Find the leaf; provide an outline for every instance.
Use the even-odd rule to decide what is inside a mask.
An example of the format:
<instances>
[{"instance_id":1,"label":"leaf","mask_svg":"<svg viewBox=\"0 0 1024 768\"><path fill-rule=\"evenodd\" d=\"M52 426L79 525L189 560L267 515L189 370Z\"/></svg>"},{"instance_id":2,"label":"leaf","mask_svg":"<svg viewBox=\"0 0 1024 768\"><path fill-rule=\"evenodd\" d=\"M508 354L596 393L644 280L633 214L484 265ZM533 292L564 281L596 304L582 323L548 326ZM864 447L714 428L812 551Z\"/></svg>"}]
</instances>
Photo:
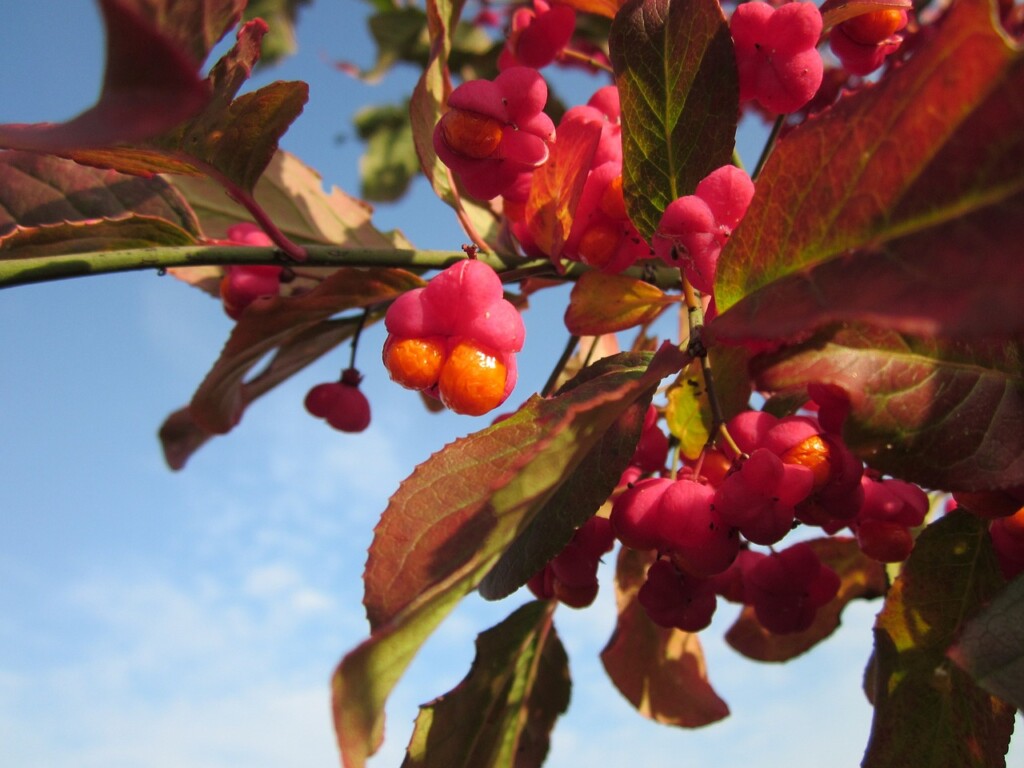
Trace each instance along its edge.
<instances>
[{"instance_id":1,"label":"leaf","mask_svg":"<svg viewBox=\"0 0 1024 768\"><path fill-rule=\"evenodd\" d=\"M858 320L921 335L1016 336L1024 329L1024 312L1018 299L1024 289L1024 274L1019 268L1018 223L1024 213L1024 134L1019 130L1024 111L1019 95L1024 89L1024 54L1005 37L989 0L958 0L907 62L790 132L777 145L759 177L751 206L721 255L714 292L721 317L709 327L718 339L755 344L804 336L826 322Z\"/></svg>"},{"instance_id":2,"label":"leaf","mask_svg":"<svg viewBox=\"0 0 1024 768\"><path fill-rule=\"evenodd\" d=\"M646 412L653 395L653 389L639 398L620 415L538 512L530 523L509 545L498 561L481 582L477 590L486 600L501 599L513 593L564 549L577 529L593 516L610 497L634 453L640 437ZM602 360L584 370L557 392L563 394L590 379L621 366L623 357Z\"/></svg>"},{"instance_id":3,"label":"leaf","mask_svg":"<svg viewBox=\"0 0 1024 768\"><path fill-rule=\"evenodd\" d=\"M623 5L612 23L609 46L621 103L624 193L631 220L645 238L652 236L667 205L679 197L693 193L699 181L712 171L731 162L738 117L738 79L732 42L723 12L717 0L631 0Z\"/></svg>"},{"instance_id":4,"label":"leaf","mask_svg":"<svg viewBox=\"0 0 1024 768\"><path fill-rule=\"evenodd\" d=\"M700 359L694 359L682 372L675 383L667 390L666 420L670 433L679 440L682 454L691 460L696 460L709 440L714 418ZM747 365L749 360L743 349L719 346L709 352L708 359L721 418L727 421L742 411L749 410L751 383Z\"/></svg>"},{"instance_id":5,"label":"leaf","mask_svg":"<svg viewBox=\"0 0 1024 768\"><path fill-rule=\"evenodd\" d=\"M541 765L548 750L550 733L556 719L568 707L570 692L568 659L551 621L555 603L534 601L522 606L500 624L479 635L476 642L476 656L469 674L456 688L420 709L403 768L474 768L514 766L521 768Z\"/></svg>"},{"instance_id":6,"label":"leaf","mask_svg":"<svg viewBox=\"0 0 1024 768\"><path fill-rule=\"evenodd\" d=\"M717 694L707 680L706 664L698 634L660 627L652 622L636 598L654 554L623 547L619 554L616 576L616 591L618 618L616 629L601 654L601 660L613 684L642 715L657 722L683 727L698 727L718 721L729 714L728 706Z\"/></svg>"},{"instance_id":7,"label":"leaf","mask_svg":"<svg viewBox=\"0 0 1024 768\"><path fill-rule=\"evenodd\" d=\"M297 49L295 34L295 27L300 9L310 4L312 0L249 0L244 16L246 19L261 18L267 22L269 31L263 41L260 65L264 66L276 63L282 59L293 54Z\"/></svg>"},{"instance_id":8,"label":"leaf","mask_svg":"<svg viewBox=\"0 0 1024 768\"><path fill-rule=\"evenodd\" d=\"M985 490L1024 484L1024 387L1020 345L971 345L922 341L888 331L864 327L848 326L824 331L803 344L754 358L751 366L759 387L771 391L803 391L808 382L818 382L844 391L852 409L842 429L846 444L876 469L928 487L949 490Z\"/></svg>"},{"instance_id":9,"label":"leaf","mask_svg":"<svg viewBox=\"0 0 1024 768\"><path fill-rule=\"evenodd\" d=\"M139 248L159 246L182 246L196 244L196 239L179 227L161 218L130 215L114 218L69 222L26 228L20 226L0 238L0 259L27 258Z\"/></svg>"},{"instance_id":10,"label":"leaf","mask_svg":"<svg viewBox=\"0 0 1024 768\"><path fill-rule=\"evenodd\" d=\"M875 624L875 650L871 677L868 681L875 707L870 739L863 764L867 768L914 765L932 768L962 768L1002 766L1014 721L1014 709L977 687L967 674L948 660L944 655L966 619L999 590L1001 579L985 530L985 522L967 513L955 511L924 529L900 577L894 582Z\"/></svg>"},{"instance_id":11,"label":"leaf","mask_svg":"<svg viewBox=\"0 0 1024 768\"><path fill-rule=\"evenodd\" d=\"M422 643L464 595L472 591L518 534L525 528L626 409L682 364L681 353L669 345L646 364L626 357L623 364L552 398L532 397L516 414L478 433L456 441L421 465L398 489L378 523L364 576L365 600L372 636L343 659L334 677L334 707L336 732L346 768L359 768L382 741L384 701Z\"/></svg>"},{"instance_id":12,"label":"leaf","mask_svg":"<svg viewBox=\"0 0 1024 768\"><path fill-rule=\"evenodd\" d=\"M247 0L131 0L130 5L145 16L182 50L186 52L198 65L203 63L211 51L239 21Z\"/></svg>"},{"instance_id":13,"label":"leaf","mask_svg":"<svg viewBox=\"0 0 1024 768\"><path fill-rule=\"evenodd\" d=\"M255 188L254 197L278 227L288 236L302 243L331 245L341 248L393 249L398 245L406 245L406 241L381 233L371 223L372 207L333 186L326 193L320 175L289 152L278 151ZM205 236L213 238L225 238L229 226L251 219L244 208L227 197L220 185L206 178L176 177L169 180L182 194L199 217Z\"/></svg>"},{"instance_id":14,"label":"leaf","mask_svg":"<svg viewBox=\"0 0 1024 768\"><path fill-rule=\"evenodd\" d=\"M958 639L946 654L970 675L979 686L1019 709L1024 708L1024 600L1024 579L1016 578L975 616L966 622Z\"/></svg>"},{"instance_id":15,"label":"leaf","mask_svg":"<svg viewBox=\"0 0 1024 768\"><path fill-rule=\"evenodd\" d=\"M666 423L670 433L679 440L681 454L692 461L697 459L709 440L713 419L701 371L700 359L694 359L684 369L679 378L680 383L671 387L667 392Z\"/></svg>"},{"instance_id":16,"label":"leaf","mask_svg":"<svg viewBox=\"0 0 1024 768\"><path fill-rule=\"evenodd\" d=\"M410 116L414 142L420 166L438 197L455 210L464 229L470 234L475 231L483 241L498 252L502 252L498 218L491 208L460 195L450 172L437 156L432 141L434 128L446 109L447 99L452 89L448 63L452 48L451 32L457 25L465 0L427 0L426 4L430 42L430 56L414 89L410 103Z\"/></svg>"},{"instance_id":17,"label":"leaf","mask_svg":"<svg viewBox=\"0 0 1024 768\"><path fill-rule=\"evenodd\" d=\"M60 149L59 153L82 163L143 176L159 173L214 176L223 184L249 192L277 150L278 140L302 110L308 95L308 86L301 82L277 82L235 98L236 93L249 76L259 56L260 42L267 29L266 24L259 19L245 23L239 30L235 46L214 66L204 85L214 96L204 110L190 120L143 141L103 148L91 148L74 145Z\"/></svg>"},{"instance_id":18,"label":"leaf","mask_svg":"<svg viewBox=\"0 0 1024 768\"><path fill-rule=\"evenodd\" d=\"M25 152L0 152L0 249L7 251L27 245L68 243L51 252L78 252L162 244L190 244L199 233L198 222L186 201L170 186L160 179L146 179L84 167L70 161L51 156Z\"/></svg>"},{"instance_id":19,"label":"leaf","mask_svg":"<svg viewBox=\"0 0 1024 768\"><path fill-rule=\"evenodd\" d=\"M238 423L246 403L243 384L244 377L265 355L339 312L368 306L392 299L404 292L424 284L418 277L399 269L373 269L339 268L326 277L320 285L307 293L295 296L258 299L242 313L218 359L195 393L189 407L191 415L202 429L219 435L228 432Z\"/></svg>"},{"instance_id":20,"label":"leaf","mask_svg":"<svg viewBox=\"0 0 1024 768\"><path fill-rule=\"evenodd\" d=\"M575 214L602 132L601 122L595 119L585 120L561 121L558 127L558 139L551 148L549 159L532 173L525 211L527 225L530 233L540 251L556 261L560 258L563 247L572 227Z\"/></svg>"},{"instance_id":21,"label":"leaf","mask_svg":"<svg viewBox=\"0 0 1024 768\"><path fill-rule=\"evenodd\" d=\"M354 122L360 138L367 143L366 149L359 162L361 194L367 200L385 202L395 201L405 194L413 178L419 173L419 161L415 151L407 103L400 106L390 105L363 108L355 115Z\"/></svg>"},{"instance_id":22,"label":"leaf","mask_svg":"<svg viewBox=\"0 0 1024 768\"><path fill-rule=\"evenodd\" d=\"M620 275L611 275L598 271L588 271L581 275L572 289L565 317L566 328L574 335L600 335L617 332L653 321L669 305L679 302L679 297L666 295L658 287L644 281Z\"/></svg>"},{"instance_id":23,"label":"leaf","mask_svg":"<svg viewBox=\"0 0 1024 768\"><path fill-rule=\"evenodd\" d=\"M240 395L243 410L264 394L353 335L357 323L349 321L329 320L292 336L280 345L265 368L241 387ZM166 463L173 470L182 470L190 456L215 434L201 427L196 421L189 408L185 407L171 414L160 428L159 435Z\"/></svg>"},{"instance_id":24,"label":"leaf","mask_svg":"<svg viewBox=\"0 0 1024 768\"><path fill-rule=\"evenodd\" d=\"M0 125L0 148L47 153L62 153L77 147L101 147L124 142L139 142L161 134L195 115L208 104L209 94L197 71L200 62L192 59L180 46L173 32L153 25L140 11L141 4L127 0L100 0L107 40L106 67L101 94L95 105L66 123L12 124Z\"/></svg>"},{"instance_id":25,"label":"leaf","mask_svg":"<svg viewBox=\"0 0 1024 768\"><path fill-rule=\"evenodd\" d=\"M728 643L739 652L751 659L766 662L784 662L802 654L829 636L839 627L842 610L854 599L874 599L884 595L887 588L886 570L882 564L863 555L854 538L834 537L810 540L809 544L823 563L835 571L840 578L840 588L835 598L819 610L811 626L803 632L787 634L774 634L765 630L757 620L753 608L749 605L744 607L740 615L725 636Z\"/></svg>"}]
</instances>

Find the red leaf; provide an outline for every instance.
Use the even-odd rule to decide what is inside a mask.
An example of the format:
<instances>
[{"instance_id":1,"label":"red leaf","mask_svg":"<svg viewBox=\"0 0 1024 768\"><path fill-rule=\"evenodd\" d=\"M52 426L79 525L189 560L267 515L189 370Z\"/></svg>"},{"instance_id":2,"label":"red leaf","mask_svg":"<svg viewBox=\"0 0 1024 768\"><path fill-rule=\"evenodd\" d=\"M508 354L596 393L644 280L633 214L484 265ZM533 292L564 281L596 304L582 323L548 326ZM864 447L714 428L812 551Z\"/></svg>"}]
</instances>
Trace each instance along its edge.
<instances>
[{"instance_id":1,"label":"red leaf","mask_svg":"<svg viewBox=\"0 0 1024 768\"><path fill-rule=\"evenodd\" d=\"M834 320L860 320L909 332L959 335L1018 334L1024 329L1024 313L1017 298L1024 289L1016 231L1024 209L1024 141L1019 94L1024 90L1024 55L1006 39L989 0L958 0L908 61L789 133L778 144L758 180L754 201L721 256L715 291L721 318L709 328L721 339L749 342L790 339Z\"/></svg>"},{"instance_id":2,"label":"red leaf","mask_svg":"<svg viewBox=\"0 0 1024 768\"><path fill-rule=\"evenodd\" d=\"M209 101L209 92L197 72L200 62L194 61L165 33L141 14L129 0L99 0L107 32L107 62L103 87L98 103L70 121L60 124L0 125L0 147L38 152L61 154L75 148L109 146L113 144L139 142L159 135L197 114Z\"/></svg>"},{"instance_id":3,"label":"red leaf","mask_svg":"<svg viewBox=\"0 0 1024 768\"><path fill-rule=\"evenodd\" d=\"M601 122L597 120L564 120L558 127L557 140L552 147L548 161L533 172L529 195L526 205L526 218L530 233L540 250L554 260L558 259L570 231L578 202L588 175L601 133Z\"/></svg>"},{"instance_id":4,"label":"red leaf","mask_svg":"<svg viewBox=\"0 0 1024 768\"><path fill-rule=\"evenodd\" d=\"M681 366L683 354L669 344L653 359L626 355L607 360L598 375L586 378L591 371L583 371L584 382L561 394L547 399L534 397L512 417L447 447L421 466L399 487L377 525L364 576L367 612L372 628L380 627L420 600L425 591L437 589L468 567L479 567L490 558L480 578L494 565L498 557L538 514L555 491L569 481L579 465L633 402L646 396L661 379ZM502 540L493 553L482 547L482 542L497 536Z\"/></svg>"},{"instance_id":5,"label":"red leaf","mask_svg":"<svg viewBox=\"0 0 1024 768\"><path fill-rule=\"evenodd\" d=\"M812 625L803 632L779 635L765 630L757 620L752 607L747 605L726 635L727 642L739 652L752 659L767 662L782 662L798 656L832 634L839 626L841 613L848 603L855 599L873 599L884 595L887 587L885 568L882 564L863 555L855 539L843 536L812 540L810 545L824 564L836 571L841 581L839 591L835 598L819 610Z\"/></svg>"},{"instance_id":6,"label":"red leaf","mask_svg":"<svg viewBox=\"0 0 1024 768\"><path fill-rule=\"evenodd\" d=\"M606 367L602 373L553 398L532 398L513 416L447 447L423 463L399 488L377 526L364 577L366 588L364 600L372 630L371 637L344 657L334 677L334 716L339 745L346 767L357 768L380 744L383 734L385 700L423 642L463 596L475 588L508 547L573 473L624 411L682 365L683 355L669 344L651 359L621 359L619 367Z\"/></svg>"},{"instance_id":7,"label":"red leaf","mask_svg":"<svg viewBox=\"0 0 1024 768\"><path fill-rule=\"evenodd\" d=\"M698 727L720 720L729 714L728 706L717 694L707 680L705 661L698 636L681 630L659 627L652 622L636 598L653 555L622 547L619 556L616 577L616 593L619 612L617 628L601 654L601 660L611 680L619 690L642 715L658 722L683 727Z\"/></svg>"},{"instance_id":8,"label":"red leaf","mask_svg":"<svg viewBox=\"0 0 1024 768\"><path fill-rule=\"evenodd\" d=\"M956 345L916 340L888 331L850 326L824 331L805 343L753 359L751 367L759 386L770 391L804 392L808 382L818 382L844 391L852 409L842 430L847 445L876 469L928 487L949 490L983 490L1024 484L1024 383L1020 345Z\"/></svg>"},{"instance_id":9,"label":"red leaf","mask_svg":"<svg viewBox=\"0 0 1024 768\"><path fill-rule=\"evenodd\" d=\"M131 213L167 219L194 234L199 235L199 226L195 215L187 201L173 186L158 178L145 179L112 171L89 168L58 157L27 152L7 151L0 153L0 234L10 231L16 226L33 227L42 225L116 217Z\"/></svg>"}]
</instances>

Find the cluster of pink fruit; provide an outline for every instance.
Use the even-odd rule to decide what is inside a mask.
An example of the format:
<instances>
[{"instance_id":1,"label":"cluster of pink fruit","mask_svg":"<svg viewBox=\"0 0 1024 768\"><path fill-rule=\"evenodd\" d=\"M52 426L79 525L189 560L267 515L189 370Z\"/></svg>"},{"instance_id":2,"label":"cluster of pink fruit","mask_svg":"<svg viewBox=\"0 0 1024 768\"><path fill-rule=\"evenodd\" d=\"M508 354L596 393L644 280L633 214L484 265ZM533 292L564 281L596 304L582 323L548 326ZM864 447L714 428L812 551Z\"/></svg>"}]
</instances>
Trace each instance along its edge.
<instances>
[{"instance_id":1,"label":"cluster of pink fruit","mask_svg":"<svg viewBox=\"0 0 1024 768\"><path fill-rule=\"evenodd\" d=\"M575 10L570 5L534 0L533 8L517 7L511 15L505 47L499 62L500 73L493 81L475 80L463 83L450 94L448 109L436 126L433 141L438 157L452 169L469 195L487 200L501 195L505 217L525 254L578 261L608 272L618 272L654 254L673 266L690 266L689 278L699 290L710 291L717 254L748 206L754 190L749 178L737 168L723 168L708 177L696 192L670 205L652 243L645 242L627 216L622 190L622 155L619 96L614 85L599 89L586 105L568 109L557 128L544 111L548 88L538 69L553 63L574 63ZM821 13L812 2L771 3L757 1L738 4L730 20L738 73L740 99L775 115L799 111L811 101L823 82L824 63L818 48L824 27ZM569 234L556 253L545 253L531 229L527 208L534 173L548 161L556 141L581 141L592 134L577 127L589 123L600 127L600 135L590 163ZM878 68L903 42L898 32L907 24L907 12L900 7L865 12L837 24L830 34L833 50L849 74L864 75Z\"/></svg>"},{"instance_id":2,"label":"cluster of pink fruit","mask_svg":"<svg viewBox=\"0 0 1024 768\"><path fill-rule=\"evenodd\" d=\"M913 529L923 523L929 508L929 498L917 485L893 479L883 479L865 469L837 435L821 426L842 421L831 398L821 396L826 405L820 419L811 411L781 418L759 411L744 411L725 426L736 448L729 455L717 448L706 450L700 461L669 477L664 473L668 441L657 425L657 411L652 405L632 463L623 476L609 516L610 531L625 547L657 554L637 598L655 624L697 632L710 624L719 597L751 605L760 623L773 633L800 632L811 626L819 608L835 598L841 583L836 573L820 561L810 543L798 542L778 551L774 549L796 526L814 526L831 535L849 528L866 556L884 562L905 561L914 546ZM578 556L569 556L575 567L559 565L561 554L548 567L556 585L564 572L579 577ZM584 590L579 578L571 583L571 605L577 605ZM538 596L551 596L538 588L540 576L529 584ZM590 593L597 595L596 576L593 572Z\"/></svg>"}]
</instances>

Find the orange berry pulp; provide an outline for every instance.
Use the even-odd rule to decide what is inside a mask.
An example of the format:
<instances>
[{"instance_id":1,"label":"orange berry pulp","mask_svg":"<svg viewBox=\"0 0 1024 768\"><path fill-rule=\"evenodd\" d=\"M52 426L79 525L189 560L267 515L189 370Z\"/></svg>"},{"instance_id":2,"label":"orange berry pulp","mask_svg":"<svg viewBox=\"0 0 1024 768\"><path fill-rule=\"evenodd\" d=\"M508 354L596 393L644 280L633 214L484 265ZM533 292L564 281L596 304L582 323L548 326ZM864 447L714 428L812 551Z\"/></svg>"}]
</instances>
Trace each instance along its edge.
<instances>
[{"instance_id":1,"label":"orange berry pulp","mask_svg":"<svg viewBox=\"0 0 1024 768\"><path fill-rule=\"evenodd\" d=\"M453 411L460 414L477 416L487 413L504 402L507 373L505 364L485 348L469 340L461 340L451 349L447 360L442 367L438 387L442 402Z\"/></svg>"},{"instance_id":2,"label":"orange berry pulp","mask_svg":"<svg viewBox=\"0 0 1024 768\"><path fill-rule=\"evenodd\" d=\"M472 159L483 159L491 156L497 148L502 138L502 124L495 119L481 114L453 108L444 114L440 120L441 130L445 141L452 150Z\"/></svg>"},{"instance_id":3,"label":"orange berry pulp","mask_svg":"<svg viewBox=\"0 0 1024 768\"><path fill-rule=\"evenodd\" d=\"M588 228L580 239L578 246L579 257L586 264L600 269L609 263L616 253L621 239L619 230L601 223Z\"/></svg>"},{"instance_id":4,"label":"orange berry pulp","mask_svg":"<svg viewBox=\"0 0 1024 768\"><path fill-rule=\"evenodd\" d=\"M780 457L784 463L801 465L810 469L814 477L813 490L818 491L827 483L831 475L830 448L821 436L814 435L784 452Z\"/></svg>"},{"instance_id":5,"label":"orange berry pulp","mask_svg":"<svg viewBox=\"0 0 1024 768\"><path fill-rule=\"evenodd\" d=\"M842 23L843 30L853 41L866 45L875 45L889 38L906 24L906 17L904 12L899 9L892 8L873 11L853 17Z\"/></svg>"},{"instance_id":6,"label":"orange berry pulp","mask_svg":"<svg viewBox=\"0 0 1024 768\"><path fill-rule=\"evenodd\" d=\"M418 338L398 338L389 336L383 348L383 360L392 380L404 387L416 390L422 390L434 386L440 377L446 354L446 346L444 340L438 337Z\"/></svg>"}]
</instances>

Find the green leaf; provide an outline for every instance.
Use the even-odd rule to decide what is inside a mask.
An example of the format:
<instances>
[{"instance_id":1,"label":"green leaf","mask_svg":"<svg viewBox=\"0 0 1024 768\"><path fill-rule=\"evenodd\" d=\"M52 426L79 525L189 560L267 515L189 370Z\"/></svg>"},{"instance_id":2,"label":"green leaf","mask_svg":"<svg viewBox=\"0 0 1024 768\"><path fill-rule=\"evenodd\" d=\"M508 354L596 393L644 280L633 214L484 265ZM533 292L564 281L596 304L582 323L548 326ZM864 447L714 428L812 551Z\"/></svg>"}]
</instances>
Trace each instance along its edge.
<instances>
[{"instance_id":1,"label":"green leaf","mask_svg":"<svg viewBox=\"0 0 1024 768\"><path fill-rule=\"evenodd\" d=\"M244 377L265 355L340 312L368 306L392 299L404 292L423 285L422 280L404 270L339 268L326 277L317 287L302 295L259 299L245 309L234 328L220 356L195 393L189 407L191 415L202 428L212 433L221 434L228 432L239 422L247 401L244 389Z\"/></svg>"},{"instance_id":2,"label":"green leaf","mask_svg":"<svg viewBox=\"0 0 1024 768\"><path fill-rule=\"evenodd\" d=\"M706 664L698 634L665 628L654 624L636 598L654 554L624 548L620 550L616 575L616 593L618 608L618 622L614 633L601 654L602 663L615 686L642 715L657 722L683 727L698 727L718 721L729 714L729 708L707 681Z\"/></svg>"},{"instance_id":3,"label":"green leaf","mask_svg":"<svg viewBox=\"0 0 1024 768\"><path fill-rule=\"evenodd\" d=\"M535 601L522 606L500 624L479 635L476 642L476 656L469 674L456 688L420 709L403 768L502 768L513 765L522 768L541 765L548 750L550 733L556 719L568 706L570 694L568 659L551 621L555 603Z\"/></svg>"},{"instance_id":4,"label":"green leaf","mask_svg":"<svg viewBox=\"0 0 1024 768\"><path fill-rule=\"evenodd\" d=\"M997 593L1002 582L986 531L986 523L967 513L955 511L923 530L899 578L893 584L875 624L875 652L868 685L876 709L863 767L927 766L931 768L990 768L1002 765L1013 727L1014 709L976 686L968 674L948 660L945 653L968 618Z\"/></svg>"},{"instance_id":5,"label":"green leaf","mask_svg":"<svg viewBox=\"0 0 1024 768\"><path fill-rule=\"evenodd\" d=\"M376 528L364 576L366 608L372 631L371 637L342 660L334 679L335 724L342 756L348 768L359 768L382 742L384 701L420 646L462 597L474 589L510 544L525 529L626 410L682 364L683 355L669 345L646 364L640 361L604 372L551 399L532 397L515 415L469 437L456 441L421 465L398 489Z\"/></svg>"},{"instance_id":6,"label":"green leaf","mask_svg":"<svg viewBox=\"0 0 1024 768\"><path fill-rule=\"evenodd\" d=\"M818 382L843 391L852 407L843 429L844 442L876 469L928 487L949 490L983 490L1024 484L1024 383L1020 345L971 345L923 341L879 329L847 326L825 330L803 344L754 358L751 367L760 388L772 391L805 391L807 382Z\"/></svg>"},{"instance_id":7,"label":"green leaf","mask_svg":"<svg viewBox=\"0 0 1024 768\"><path fill-rule=\"evenodd\" d=\"M679 197L693 193L699 181L712 171L731 162L739 111L737 73L732 42L724 14L717 0L630 0L619 11L612 24L609 45L622 108L623 189L630 217L641 234L648 238L653 234L667 205Z\"/></svg>"},{"instance_id":8,"label":"green leaf","mask_svg":"<svg viewBox=\"0 0 1024 768\"><path fill-rule=\"evenodd\" d=\"M840 586L836 597L818 611L812 625L802 632L786 634L774 634L764 629L758 621L752 606L747 605L726 634L726 641L736 650L749 658L765 662L783 662L802 654L832 634L839 627L842 610L854 599L874 599L884 595L887 588L886 570L882 564L863 555L855 539L834 536L810 541L810 545L823 564L835 571L840 578Z\"/></svg>"},{"instance_id":9,"label":"green leaf","mask_svg":"<svg viewBox=\"0 0 1024 768\"><path fill-rule=\"evenodd\" d=\"M680 377L680 383L673 386L667 391L666 424L670 433L679 440L681 454L692 461L697 459L709 440L713 419L706 391L704 387L700 359L694 359L684 369Z\"/></svg>"},{"instance_id":10,"label":"green leaf","mask_svg":"<svg viewBox=\"0 0 1024 768\"><path fill-rule=\"evenodd\" d=\"M666 307L679 302L679 297L667 295L656 286L644 281L620 275L611 275L598 271L588 271L581 275L572 288L565 316L566 327L573 335L600 335L617 332L653 321Z\"/></svg>"},{"instance_id":11,"label":"green leaf","mask_svg":"<svg viewBox=\"0 0 1024 768\"><path fill-rule=\"evenodd\" d=\"M801 337L826 322L857 320L922 335L1018 336L1024 328L1024 271L1019 269L1019 223L1024 212L1024 105L1024 53L1008 39L989 0L958 0L905 63L793 130L779 142L758 179L751 207L721 254L714 293L721 315L711 326L717 338L752 344Z\"/></svg>"},{"instance_id":12,"label":"green leaf","mask_svg":"<svg viewBox=\"0 0 1024 768\"><path fill-rule=\"evenodd\" d=\"M1019 709L1024 708L1024 578L1017 577L973 618L967 621L957 641L948 652L949 657L969 673L978 685Z\"/></svg>"},{"instance_id":13,"label":"green leaf","mask_svg":"<svg viewBox=\"0 0 1024 768\"><path fill-rule=\"evenodd\" d=\"M401 106L389 105L364 108L355 115L354 122L359 136L368 144L360 160L361 195L368 200L390 202L399 199L408 189L412 180L419 172L419 161L415 150L407 103Z\"/></svg>"}]
</instances>

